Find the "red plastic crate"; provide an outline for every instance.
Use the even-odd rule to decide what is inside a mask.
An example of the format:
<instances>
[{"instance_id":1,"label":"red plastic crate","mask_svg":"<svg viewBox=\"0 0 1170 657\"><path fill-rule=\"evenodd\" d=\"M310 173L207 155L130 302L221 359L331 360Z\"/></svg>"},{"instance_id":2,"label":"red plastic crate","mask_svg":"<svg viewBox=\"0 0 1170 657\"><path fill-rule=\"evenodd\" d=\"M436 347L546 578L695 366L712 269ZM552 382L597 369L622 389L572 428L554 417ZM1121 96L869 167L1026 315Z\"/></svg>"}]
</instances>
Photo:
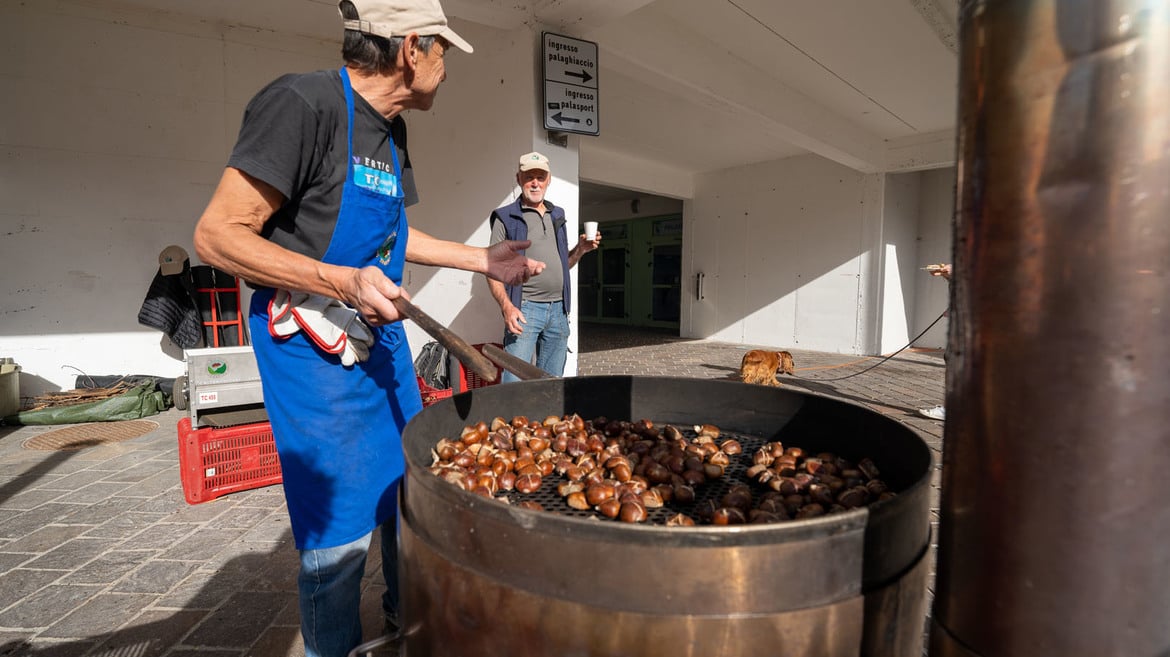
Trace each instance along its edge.
<instances>
[{"instance_id":1,"label":"red plastic crate","mask_svg":"<svg viewBox=\"0 0 1170 657\"><path fill-rule=\"evenodd\" d=\"M427 385L421 377L416 376L417 382L424 407L428 407L444 399L451 397L455 392L451 389L438 389Z\"/></svg>"},{"instance_id":2,"label":"red plastic crate","mask_svg":"<svg viewBox=\"0 0 1170 657\"><path fill-rule=\"evenodd\" d=\"M230 493L281 483L282 475L270 424L266 422L221 428L208 427L192 430L190 418L186 417L178 421L178 437L181 480L185 498L190 505L209 501Z\"/></svg>"},{"instance_id":3,"label":"red plastic crate","mask_svg":"<svg viewBox=\"0 0 1170 657\"><path fill-rule=\"evenodd\" d=\"M491 380L485 380L476 373L465 368L462 362L458 362L461 382L461 386L460 390L464 391L485 386L499 384L502 373L497 364L497 372L495 378ZM488 342L471 345L482 353L483 349ZM503 345L499 343L492 343L498 348L502 349Z\"/></svg>"}]
</instances>

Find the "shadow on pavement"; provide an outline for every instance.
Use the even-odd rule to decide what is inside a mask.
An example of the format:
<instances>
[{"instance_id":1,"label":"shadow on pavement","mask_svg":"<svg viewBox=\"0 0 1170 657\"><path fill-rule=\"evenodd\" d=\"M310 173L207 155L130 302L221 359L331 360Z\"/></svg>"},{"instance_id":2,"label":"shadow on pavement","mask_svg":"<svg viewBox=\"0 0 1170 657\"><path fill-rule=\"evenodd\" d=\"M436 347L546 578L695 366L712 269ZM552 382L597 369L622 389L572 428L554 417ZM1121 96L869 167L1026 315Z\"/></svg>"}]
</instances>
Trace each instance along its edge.
<instances>
[{"instance_id":1,"label":"shadow on pavement","mask_svg":"<svg viewBox=\"0 0 1170 657\"><path fill-rule=\"evenodd\" d=\"M114 631L76 638L44 638L54 633L52 626L35 639L16 639L0 645L0 657L158 657L169 653L173 647L182 646L183 654L234 655L290 655L294 644L300 643L296 587L298 556L293 546L291 533L286 530L275 550L237 556L226 562L202 582L198 570L159 601L159 607L183 607L178 610L145 610L126 626ZM83 614L86 604L57 623L63 635L82 631L86 624L99 622L100 605ZM106 596L105 604L116 605L116 595Z\"/></svg>"}]
</instances>

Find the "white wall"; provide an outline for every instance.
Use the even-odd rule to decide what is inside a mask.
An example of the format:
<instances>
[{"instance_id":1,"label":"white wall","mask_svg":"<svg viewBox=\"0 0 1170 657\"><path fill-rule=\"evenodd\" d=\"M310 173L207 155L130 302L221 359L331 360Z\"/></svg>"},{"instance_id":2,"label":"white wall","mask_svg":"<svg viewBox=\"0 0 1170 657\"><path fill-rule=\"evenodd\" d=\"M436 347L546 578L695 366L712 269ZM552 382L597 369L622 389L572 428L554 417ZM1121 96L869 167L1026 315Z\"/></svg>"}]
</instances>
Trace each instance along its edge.
<instances>
[{"instance_id":1,"label":"white wall","mask_svg":"<svg viewBox=\"0 0 1170 657\"><path fill-rule=\"evenodd\" d=\"M21 393L27 396L49 389L72 388L77 374L157 374L170 377L182 372L181 353L160 332L137 325L136 316L156 268L158 251L173 242L191 251L192 227L220 174L248 97L277 72L333 65L337 46L304 39L275 39L267 33L219 28L197 21L174 22L154 15L124 13L73 4L48 2L0 4L0 41L7 47L0 61L0 145L0 206L2 286L0 290L0 352L22 364Z\"/></svg>"},{"instance_id":2,"label":"white wall","mask_svg":"<svg viewBox=\"0 0 1170 657\"><path fill-rule=\"evenodd\" d=\"M938 197L951 186L946 173L862 174L812 154L696 176L694 201L684 204L684 286L681 333L685 336L753 345L856 354L884 353L901 347L922 328L912 304L918 304L921 258L917 235L924 229L949 242L950 226L936 215ZM695 300L695 274L705 273L705 299Z\"/></svg>"},{"instance_id":3,"label":"white wall","mask_svg":"<svg viewBox=\"0 0 1170 657\"><path fill-rule=\"evenodd\" d=\"M954 167L922 172L919 222L918 227L919 267L931 264L953 262L952 239L956 174ZM914 296L914 335L923 330L949 306L949 286L945 280L919 271ZM948 320L944 318L914 344L918 347L941 348L947 344Z\"/></svg>"},{"instance_id":4,"label":"white wall","mask_svg":"<svg viewBox=\"0 0 1170 657\"><path fill-rule=\"evenodd\" d=\"M84 4L46 2L0 4L0 42L6 45L0 63L0 265L0 356L12 356L22 367L22 395L73 387L77 373L178 375L184 371L181 351L159 332L136 324L137 313L156 269L159 250L174 242L195 256L191 243L194 224L212 193L233 144L245 104L259 88L282 73L338 67L340 43L222 26L210 22L128 11L100 0ZM406 114L422 202L408 212L411 224L444 239L487 245L489 211L513 199L515 159L537 147L554 161L558 201L570 210L570 231L576 231L577 139L564 148L544 144L532 118L538 116L535 78L538 28L508 32L457 22L455 27L477 47L473 56L455 50L446 58L448 77L431 112ZM405 283L419 305L471 342L499 341L504 324L481 276L412 266ZM417 351L428 337L408 322L412 345Z\"/></svg>"},{"instance_id":5,"label":"white wall","mask_svg":"<svg viewBox=\"0 0 1170 657\"><path fill-rule=\"evenodd\" d=\"M858 352L857 337L860 318L859 295L861 288L861 235L866 176L817 156L803 156L696 176L694 202L686 204L684 223L684 279L689 284L683 295L683 335L741 343L848 353ZM706 275L705 300L694 301L694 275L700 271Z\"/></svg>"},{"instance_id":6,"label":"white wall","mask_svg":"<svg viewBox=\"0 0 1170 657\"><path fill-rule=\"evenodd\" d=\"M920 173L886 175L882 217L882 228L880 241L873 251L881 254L881 327L877 344L868 345L870 350L884 355L906 346L911 336L912 306L916 282L920 274L917 255L917 230L919 221Z\"/></svg>"}]
</instances>

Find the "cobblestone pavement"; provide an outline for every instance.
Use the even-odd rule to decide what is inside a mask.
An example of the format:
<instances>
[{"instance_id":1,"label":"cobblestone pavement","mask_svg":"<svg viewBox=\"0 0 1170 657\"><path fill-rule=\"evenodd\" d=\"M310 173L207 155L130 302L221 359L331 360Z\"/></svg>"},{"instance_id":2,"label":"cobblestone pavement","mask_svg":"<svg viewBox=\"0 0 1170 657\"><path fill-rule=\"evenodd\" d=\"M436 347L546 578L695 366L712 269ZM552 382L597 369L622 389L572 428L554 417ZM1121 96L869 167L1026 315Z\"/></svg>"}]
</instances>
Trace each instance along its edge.
<instances>
[{"instance_id":1,"label":"cobblestone pavement","mask_svg":"<svg viewBox=\"0 0 1170 657\"><path fill-rule=\"evenodd\" d=\"M28 440L59 427L0 427L0 656L73 657L298 657L304 654L299 635L296 590L297 558L279 485L239 492L200 505L187 505L180 482L176 424L185 414L173 409L151 418L159 427L140 437L73 450L44 451L23 447ZM943 402L944 366L940 353L907 351L889 360L795 350L783 345L746 346L676 338L666 334L587 325L581 327L579 373L677 376L716 379L734 377L744 350L755 347L790 350L795 358L796 377L783 377L785 385L862 404L902 422L918 432L936 452L934 518L937 522L937 470L941 461L942 423L916 416L914 410ZM371 548L363 600L363 621L368 639L381 633L379 551Z\"/></svg>"}]
</instances>

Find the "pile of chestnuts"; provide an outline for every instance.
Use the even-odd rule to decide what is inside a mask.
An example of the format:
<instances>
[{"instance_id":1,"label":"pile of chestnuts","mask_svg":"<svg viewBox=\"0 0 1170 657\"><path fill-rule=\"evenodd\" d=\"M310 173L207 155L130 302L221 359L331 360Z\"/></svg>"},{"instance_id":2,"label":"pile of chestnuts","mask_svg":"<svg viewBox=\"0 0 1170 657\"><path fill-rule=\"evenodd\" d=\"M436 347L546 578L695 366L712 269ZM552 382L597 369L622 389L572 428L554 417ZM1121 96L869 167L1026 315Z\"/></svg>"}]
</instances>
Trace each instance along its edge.
<instances>
[{"instance_id":1,"label":"pile of chestnuts","mask_svg":"<svg viewBox=\"0 0 1170 657\"><path fill-rule=\"evenodd\" d=\"M713 424L701 424L685 430L670 424L658 425L649 420L621 421L598 417L588 421L574 414L534 419L518 415L509 421L501 417L465 426L458 439L442 437L433 448L431 471L446 481L478 495L535 510L546 510L533 496L554 486L558 500L572 510L632 523L645 522L653 516L667 526L722 525L783 522L843 511L894 497L869 458L853 463L827 451L808 455L799 447L755 440L762 446L747 453L740 439L725 435ZM733 469L744 474L746 481L734 482L724 478Z\"/></svg>"}]
</instances>

